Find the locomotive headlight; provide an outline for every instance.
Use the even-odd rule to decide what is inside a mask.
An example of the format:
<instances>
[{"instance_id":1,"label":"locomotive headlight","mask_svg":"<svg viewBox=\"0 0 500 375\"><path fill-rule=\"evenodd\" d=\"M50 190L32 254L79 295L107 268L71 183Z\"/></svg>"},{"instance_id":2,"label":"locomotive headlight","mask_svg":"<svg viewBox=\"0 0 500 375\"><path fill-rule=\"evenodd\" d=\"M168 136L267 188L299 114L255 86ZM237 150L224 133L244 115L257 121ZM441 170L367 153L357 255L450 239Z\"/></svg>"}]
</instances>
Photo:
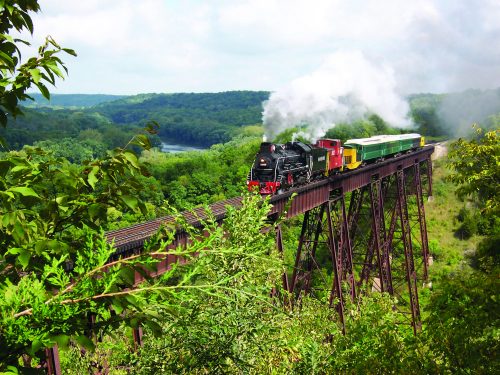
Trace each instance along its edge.
<instances>
[{"instance_id":1,"label":"locomotive headlight","mask_svg":"<svg viewBox=\"0 0 500 375\"><path fill-rule=\"evenodd\" d=\"M260 158L259 162L259 166L262 167L267 167L267 163L266 159L262 158Z\"/></svg>"}]
</instances>

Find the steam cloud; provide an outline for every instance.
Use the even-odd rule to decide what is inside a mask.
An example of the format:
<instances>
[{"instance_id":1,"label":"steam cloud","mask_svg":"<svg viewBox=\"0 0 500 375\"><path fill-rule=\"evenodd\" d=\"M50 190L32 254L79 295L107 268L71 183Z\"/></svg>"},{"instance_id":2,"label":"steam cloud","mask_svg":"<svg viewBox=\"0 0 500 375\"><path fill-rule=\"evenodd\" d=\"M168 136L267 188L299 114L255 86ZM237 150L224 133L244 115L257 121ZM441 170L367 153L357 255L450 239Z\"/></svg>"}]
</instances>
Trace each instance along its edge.
<instances>
[{"instance_id":1,"label":"steam cloud","mask_svg":"<svg viewBox=\"0 0 500 375\"><path fill-rule=\"evenodd\" d=\"M411 124L407 117L409 110L408 103L399 96L396 91L396 83L392 69L387 66L376 65L367 60L361 52L355 51L342 51L329 56L319 69L308 75L295 79L287 86L271 94L269 100L264 102L263 119L266 137L270 139L287 129L299 126L306 126L305 134L312 142L324 135L327 130L340 122L350 122L361 118L370 113L376 113L389 123L399 127L406 127Z\"/></svg>"},{"instance_id":2,"label":"steam cloud","mask_svg":"<svg viewBox=\"0 0 500 375\"><path fill-rule=\"evenodd\" d=\"M500 88L495 90L470 90L460 93L455 93L447 95L440 104L437 114L441 122L443 129L451 136L465 136L470 134L472 123L484 124L487 120L489 116L496 113L500 113Z\"/></svg>"}]
</instances>

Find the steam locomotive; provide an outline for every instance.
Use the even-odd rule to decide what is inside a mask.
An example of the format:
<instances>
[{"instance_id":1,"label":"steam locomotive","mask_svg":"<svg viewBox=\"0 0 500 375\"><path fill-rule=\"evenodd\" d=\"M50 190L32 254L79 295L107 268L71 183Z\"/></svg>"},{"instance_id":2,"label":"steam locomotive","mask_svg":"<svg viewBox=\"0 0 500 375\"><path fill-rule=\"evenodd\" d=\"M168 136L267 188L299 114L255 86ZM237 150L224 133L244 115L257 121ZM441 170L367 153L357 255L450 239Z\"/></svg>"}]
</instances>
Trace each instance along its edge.
<instances>
[{"instance_id":1,"label":"steam locomotive","mask_svg":"<svg viewBox=\"0 0 500 375\"><path fill-rule=\"evenodd\" d=\"M280 193L294 186L303 185L318 179L325 178L330 175L341 172L346 169L350 170L358 168L370 163L424 147L424 137L419 134L402 134L400 135L382 135L366 138L349 140L342 146L339 139L320 139L314 144L306 144L302 142L288 142L284 144L278 144L267 142L263 142L250 171L247 186L250 191L257 190L263 195Z\"/></svg>"}]
</instances>

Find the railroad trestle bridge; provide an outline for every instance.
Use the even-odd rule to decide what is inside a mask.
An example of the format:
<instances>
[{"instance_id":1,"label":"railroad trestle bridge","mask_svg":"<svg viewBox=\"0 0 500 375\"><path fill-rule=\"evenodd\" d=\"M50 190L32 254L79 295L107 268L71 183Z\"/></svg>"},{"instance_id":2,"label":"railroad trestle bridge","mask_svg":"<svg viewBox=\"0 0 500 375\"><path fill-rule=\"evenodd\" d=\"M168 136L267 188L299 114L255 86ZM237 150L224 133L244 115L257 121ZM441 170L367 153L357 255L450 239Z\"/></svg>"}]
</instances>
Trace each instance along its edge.
<instances>
[{"instance_id":1,"label":"railroad trestle bridge","mask_svg":"<svg viewBox=\"0 0 500 375\"><path fill-rule=\"evenodd\" d=\"M271 198L272 209L269 214L270 221L284 215L286 219L301 217L302 227L295 253L294 269L283 275L283 287L296 297L319 290L314 285L314 273L320 269L316 257L320 249L328 251L332 269L333 281L329 287L329 301L338 311L340 321L344 327L344 298L349 295L353 300L368 288L400 297L403 314L407 314L415 333L421 328L420 309L418 299L418 285L426 283L428 278L429 252L423 195L432 196L432 168L431 155L435 149L431 144L419 150L382 161L348 172L334 175L329 178L296 188ZM114 241L117 256L126 256L141 250L145 242L163 225L175 224L175 217L165 217L106 233L108 241ZM227 205L236 206L241 205L241 198L237 197L212 204L210 208L218 222L224 219ZM194 227L201 226L205 213L205 207L182 213L187 222ZM178 228L172 246L187 245L188 233ZM158 264L158 273L165 272L172 263L178 260L172 254ZM282 223L276 226L276 245L280 252L284 252ZM143 277L137 272L135 281L140 282Z\"/></svg>"}]
</instances>

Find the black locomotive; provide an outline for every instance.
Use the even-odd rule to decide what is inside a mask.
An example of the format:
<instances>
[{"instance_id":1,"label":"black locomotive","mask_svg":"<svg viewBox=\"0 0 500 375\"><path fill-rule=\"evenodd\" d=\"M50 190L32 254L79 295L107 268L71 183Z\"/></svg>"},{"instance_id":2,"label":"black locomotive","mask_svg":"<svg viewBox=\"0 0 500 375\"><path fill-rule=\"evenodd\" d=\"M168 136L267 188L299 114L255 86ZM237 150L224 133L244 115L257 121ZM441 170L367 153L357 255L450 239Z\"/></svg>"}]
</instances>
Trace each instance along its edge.
<instances>
[{"instance_id":1,"label":"black locomotive","mask_svg":"<svg viewBox=\"0 0 500 375\"><path fill-rule=\"evenodd\" d=\"M248 184L249 190L256 189L262 194L271 194L285 190L292 186L304 184L318 177L327 175L331 169L330 160L338 156L340 166L342 165L340 147L340 141L324 139L319 141L314 145L310 145L299 142L288 142L285 144L277 144L266 142L262 143L250 172Z\"/></svg>"}]
</instances>

